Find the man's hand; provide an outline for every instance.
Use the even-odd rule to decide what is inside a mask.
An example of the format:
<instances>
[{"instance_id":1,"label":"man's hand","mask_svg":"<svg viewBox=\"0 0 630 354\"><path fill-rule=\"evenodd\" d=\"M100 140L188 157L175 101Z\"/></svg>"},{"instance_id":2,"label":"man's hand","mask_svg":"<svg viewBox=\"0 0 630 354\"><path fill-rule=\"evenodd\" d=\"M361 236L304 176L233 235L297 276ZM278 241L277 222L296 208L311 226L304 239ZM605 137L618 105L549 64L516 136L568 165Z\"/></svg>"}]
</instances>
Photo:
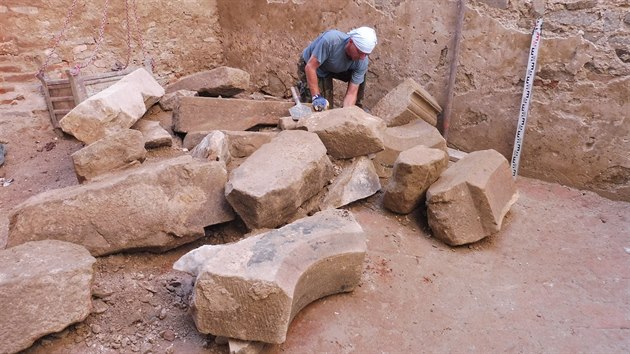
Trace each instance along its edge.
<instances>
[{"instance_id":1,"label":"man's hand","mask_svg":"<svg viewBox=\"0 0 630 354\"><path fill-rule=\"evenodd\" d=\"M329 102L323 96L317 95L312 97L312 105L315 111L322 111L326 110L329 106Z\"/></svg>"}]
</instances>

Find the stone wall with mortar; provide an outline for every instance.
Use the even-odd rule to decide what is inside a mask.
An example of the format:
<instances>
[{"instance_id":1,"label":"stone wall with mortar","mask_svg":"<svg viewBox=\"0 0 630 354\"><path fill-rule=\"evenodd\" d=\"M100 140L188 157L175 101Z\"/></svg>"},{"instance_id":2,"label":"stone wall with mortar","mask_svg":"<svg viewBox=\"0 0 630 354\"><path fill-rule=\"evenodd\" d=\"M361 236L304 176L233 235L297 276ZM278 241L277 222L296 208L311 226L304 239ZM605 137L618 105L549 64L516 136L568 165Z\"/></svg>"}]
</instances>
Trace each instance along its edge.
<instances>
[{"instance_id":1,"label":"stone wall with mortar","mask_svg":"<svg viewBox=\"0 0 630 354\"><path fill-rule=\"evenodd\" d=\"M494 148L510 159L513 145L532 30L536 19L542 16L544 20L542 45L540 50L537 74L521 159L520 174L596 192L613 199L630 200L630 2L623 0L597 1L593 0L551 1L480 0L467 2L464 21L449 139L449 145L467 151ZM278 95L286 92L295 79L295 62L303 47L323 30L333 27L345 31L361 25L375 26L379 36L379 44L372 55L368 78L367 106L371 106L405 78L411 77L421 84L444 106L458 1L398 0L284 0L250 1L217 0L227 63L251 72L254 85L271 94Z\"/></svg>"},{"instance_id":2,"label":"stone wall with mortar","mask_svg":"<svg viewBox=\"0 0 630 354\"><path fill-rule=\"evenodd\" d=\"M613 199L630 200L630 3L626 0L532 0L468 0L466 8L449 141L451 146L467 151L494 148L509 158L511 154L523 85L531 32L536 18L542 16L545 21L533 99L526 132L520 174L594 191ZM145 47L156 61L155 73L161 83L165 83L190 73L223 65L241 68L251 73L254 88L273 95L288 96L288 88L295 83L297 57L310 40L327 28L346 30L362 25L374 26L379 34L379 45L371 56L366 103L370 107L405 78L411 77L421 84L444 106L456 15L457 0L251 0L156 0L149 2L137 1ZM25 0L4 0L0 7L0 114L46 109L34 75L50 47L50 38L59 31L71 0L36 2ZM50 64L52 77L75 62L87 60L95 47L104 0L78 1L74 19ZM124 0L110 0L111 8L103 44L93 65L84 72L103 72L125 59L126 43ZM133 62L140 63L143 58L134 44Z\"/></svg>"}]
</instances>

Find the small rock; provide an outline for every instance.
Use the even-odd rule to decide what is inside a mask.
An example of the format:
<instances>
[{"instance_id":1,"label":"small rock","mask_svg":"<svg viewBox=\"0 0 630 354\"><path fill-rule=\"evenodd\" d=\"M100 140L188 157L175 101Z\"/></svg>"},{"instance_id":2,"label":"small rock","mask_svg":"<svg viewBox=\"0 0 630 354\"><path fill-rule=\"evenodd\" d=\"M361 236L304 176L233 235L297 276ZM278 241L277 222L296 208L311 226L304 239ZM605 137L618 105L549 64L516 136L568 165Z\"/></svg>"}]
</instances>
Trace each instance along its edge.
<instances>
[{"instance_id":1,"label":"small rock","mask_svg":"<svg viewBox=\"0 0 630 354\"><path fill-rule=\"evenodd\" d=\"M174 331L169 329L168 329L160 333L162 338L168 341L172 341L171 342L175 339L176 336Z\"/></svg>"},{"instance_id":2,"label":"small rock","mask_svg":"<svg viewBox=\"0 0 630 354\"><path fill-rule=\"evenodd\" d=\"M99 314L103 313L107 311L109 307L103 300L99 299L96 299L98 300L93 301L93 308L92 312L98 314Z\"/></svg>"},{"instance_id":3,"label":"small rock","mask_svg":"<svg viewBox=\"0 0 630 354\"><path fill-rule=\"evenodd\" d=\"M90 327L91 331L95 334L101 333L102 329L99 325L95 324L91 324Z\"/></svg>"},{"instance_id":4,"label":"small rock","mask_svg":"<svg viewBox=\"0 0 630 354\"><path fill-rule=\"evenodd\" d=\"M167 312L166 308L162 308L162 311L161 309L159 316L158 314L158 318L161 320L164 320L167 316Z\"/></svg>"}]
</instances>

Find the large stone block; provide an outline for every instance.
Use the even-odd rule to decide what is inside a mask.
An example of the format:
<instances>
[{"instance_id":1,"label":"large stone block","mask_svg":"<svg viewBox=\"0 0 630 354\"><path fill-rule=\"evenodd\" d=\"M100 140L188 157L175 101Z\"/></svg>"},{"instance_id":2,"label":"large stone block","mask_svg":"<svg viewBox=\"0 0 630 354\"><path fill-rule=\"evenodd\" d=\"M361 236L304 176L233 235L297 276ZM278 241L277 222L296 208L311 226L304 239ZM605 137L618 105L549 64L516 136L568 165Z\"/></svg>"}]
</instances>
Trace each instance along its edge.
<instances>
[{"instance_id":1,"label":"large stone block","mask_svg":"<svg viewBox=\"0 0 630 354\"><path fill-rule=\"evenodd\" d=\"M484 150L470 153L447 169L433 185L427 190L428 221L435 237L450 245L460 245L475 242L488 236L500 230L504 217L518 197L515 184L507 160L495 150Z\"/></svg>"},{"instance_id":2,"label":"large stone block","mask_svg":"<svg viewBox=\"0 0 630 354\"><path fill-rule=\"evenodd\" d=\"M144 140L144 145L146 149L168 146L172 146L173 141L171 136L168 131L161 127L160 122L152 120L141 119L135 123L131 128L141 132Z\"/></svg>"},{"instance_id":3,"label":"large stone block","mask_svg":"<svg viewBox=\"0 0 630 354\"><path fill-rule=\"evenodd\" d=\"M303 131L283 131L269 143L262 146L251 155L237 168L232 171L226 187L226 195L229 202L249 228L273 228L288 222L303 203L316 194L324 187L332 175L332 165L326 154L326 148L316 134Z\"/></svg>"},{"instance_id":4,"label":"large stone block","mask_svg":"<svg viewBox=\"0 0 630 354\"><path fill-rule=\"evenodd\" d=\"M374 162L378 175L383 178L387 178L391 176L393 165L401 152L416 146L421 145L446 151L447 147L445 140L436 128L423 120L416 120L412 122L401 126L392 127L388 127L383 134L384 142L384 150L377 153L374 159Z\"/></svg>"},{"instance_id":5,"label":"large stone block","mask_svg":"<svg viewBox=\"0 0 630 354\"><path fill-rule=\"evenodd\" d=\"M173 130L182 133L200 131L223 130L246 130L259 125L277 125L279 118L289 115L289 110L294 104L290 102L265 101L236 99L229 99L205 97L181 97L179 106L173 112Z\"/></svg>"},{"instance_id":6,"label":"large stone block","mask_svg":"<svg viewBox=\"0 0 630 354\"><path fill-rule=\"evenodd\" d=\"M448 156L443 150L437 149L433 149L420 145L401 152L396 161L393 170L393 174L386 187L383 199L383 205L388 209L397 213L404 214L410 213L421 201L430 185L437 180L442 172L448 165Z\"/></svg>"},{"instance_id":7,"label":"large stone block","mask_svg":"<svg viewBox=\"0 0 630 354\"><path fill-rule=\"evenodd\" d=\"M170 111L175 110L179 106L179 102L181 97L186 97L197 96L197 91L183 90L178 90L176 91L167 93L159 100L159 104L161 108L165 111Z\"/></svg>"},{"instance_id":8,"label":"large stone block","mask_svg":"<svg viewBox=\"0 0 630 354\"><path fill-rule=\"evenodd\" d=\"M379 179L372 162L368 157L363 156L357 158L337 176L330 187L328 192L322 204L321 209L332 208L338 208L358 200L369 197L377 192L382 188Z\"/></svg>"},{"instance_id":9,"label":"large stone block","mask_svg":"<svg viewBox=\"0 0 630 354\"><path fill-rule=\"evenodd\" d=\"M83 185L48 191L32 197L16 207L10 215L8 246L13 246L30 241L49 239L63 240L83 245L94 255L99 256L127 250L167 250L192 241L204 236L204 227L232 220L234 215L224 196L224 186L228 177L224 163L195 160L189 155L145 164L138 168L109 175L105 178Z\"/></svg>"},{"instance_id":10,"label":"large stone block","mask_svg":"<svg viewBox=\"0 0 630 354\"><path fill-rule=\"evenodd\" d=\"M139 165L146 157L145 143L143 135L140 131L128 129L125 129L111 134L77 151L71 155L74 165L76 176L80 183L92 180L96 177L105 173L123 169L132 166Z\"/></svg>"},{"instance_id":11,"label":"large stone block","mask_svg":"<svg viewBox=\"0 0 630 354\"><path fill-rule=\"evenodd\" d=\"M45 335L61 331L72 323L83 321L90 313L92 305L91 288L93 277L92 266L95 260L84 247L66 242L51 240L29 242L0 252L0 335L0 353L14 353L29 347L39 338Z\"/></svg>"},{"instance_id":12,"label":"large stone block","mask_svg":"<svg viewBox=\"0 0 630 354\"><path fill-rule=\"evenodd\" d=\"M314 300L336 293L352 291L360 281L366 249L365 233L349 211L331 209L297 221L276 230L250 237L232 245L203 246L186 254L175 263L173 268L193 274L196 278L191 305L196 326L200 332L244 340L272 343L281 343L285 341L288 327L291 321L299 311Z\"/></svg>"},{"instance_id":13,"label":"large stone block","mask_svg":"<svg viewBox=\"0 0 630 354\"><path fill-rule=\"evenodd\" d=\"M403 125L411 122L417 119L422 119L435 127L437 123L437 116L442 110L436 100L421 86L410 78L404 81L398 86L391 91L378 102L371 113L384 120L389 127Z\"/></svg>"},{"instance_id":14,"label":"large stone block","mask_svg":"<svg viewBox=\"0 0 630 354\"><path fill-rule=\"evenodd\" d=\"M58 122L63 131L74 136L83 142L89 144L117 131L130 128L134 123L144 115L149 107L156 103L164 93L164 89L157 82L145 69L140 68L127 75L116 83L104 90L88 98L73 109Z\"/></svg>"},{"instance_id":15,"label":"large stone block","mask_svg":"<svg viewBox=\"0 0 630 354\"><path fill-rule=\"evenodd\" d=\"M209 96L218 97L216 96L230 97L235 95L248 89L250 82L250 74L240 69L223 66L211 70L195 73L180 79L176 82L166 87L166 94L180 90L194 91Z\"/></svg>"},{"instance_id":16,"label":"large stone block","mask_svg":"<svg viewBox=\"0 0 630 354\"><path fill-rule=\"evenodd\" d=\"M367 155L383 150L383 133L386 127L384 122L380 118L370 115L357 106L329 110L314 114L299 121L297 125L298 129L304 129L317 134L325 145L327 150L330 155L336 158L349 158Z\"/></svg>"}]
</instances>

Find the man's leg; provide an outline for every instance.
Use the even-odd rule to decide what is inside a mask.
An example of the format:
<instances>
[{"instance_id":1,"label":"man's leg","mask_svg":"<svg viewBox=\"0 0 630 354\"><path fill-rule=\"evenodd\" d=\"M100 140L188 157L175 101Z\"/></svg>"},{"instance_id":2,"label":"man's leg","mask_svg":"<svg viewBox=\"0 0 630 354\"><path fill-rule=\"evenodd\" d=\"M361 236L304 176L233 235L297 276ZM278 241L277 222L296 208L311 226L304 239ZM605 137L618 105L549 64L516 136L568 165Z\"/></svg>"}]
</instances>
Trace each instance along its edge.
<instances>
[{"instance_id":1,"label":"man's leg","mask_svg":"<svg viewBox=\"0 0 630 354\"><path fill-rule=\"evenodd\" d=\"M363 108L362 102L366 85L366 79L364 76L364 80L359 86L356 102L355 105L356 105L361 108ZM332 75L334 78L345 82L348 83L351 81L352 77L352 72L350 71L340 73L336 73Z\"/></svg>"}]
</instances>

